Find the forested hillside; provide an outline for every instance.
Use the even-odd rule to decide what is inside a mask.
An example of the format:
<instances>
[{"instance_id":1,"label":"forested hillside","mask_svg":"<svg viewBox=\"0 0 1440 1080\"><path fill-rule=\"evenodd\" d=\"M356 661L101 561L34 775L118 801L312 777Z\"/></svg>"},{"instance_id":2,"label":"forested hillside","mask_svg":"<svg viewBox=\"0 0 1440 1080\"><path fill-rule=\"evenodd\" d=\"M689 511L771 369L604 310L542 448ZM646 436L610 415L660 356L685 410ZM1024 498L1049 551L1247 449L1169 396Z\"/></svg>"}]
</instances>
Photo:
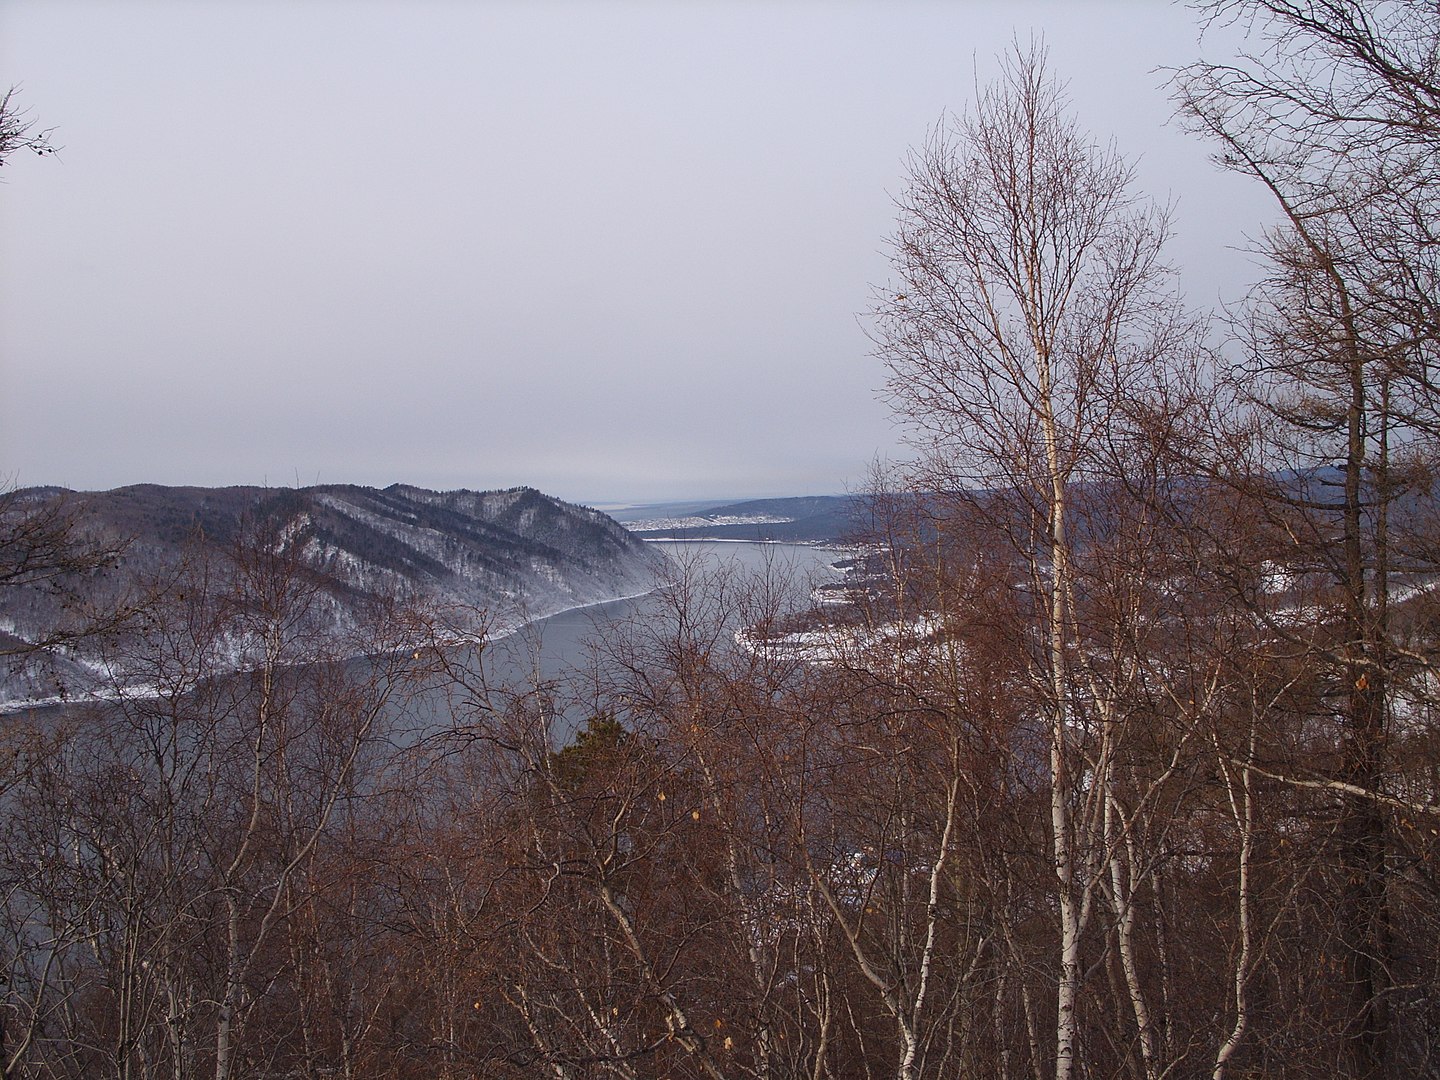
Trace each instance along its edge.
<instances>
[{"instance_id":1,"label":"forested hillside","mask_svg":"<svg viewBox=\"0 0 1440 1080\"><path fill-rule=\"evenodd\" d=\"M4 674L3 700L75 698L145 679L118 651L123 636L84 634L88 627L141 618L146 598L163 593L186 575L226 575L256 551L291 560L316 580L315 609L333 635L352 634L376 607L399 600L419 601L463 620L462 612L493 633L566 608L637 594L652 588L665 560L599 512L559 501L532 489L437 492L399 484L380 490L343 484L299 489L134 487L82 494L53 488L13 491L0 511L19 537L18 521L73 523L76 543L107 554L105 568L85 564L85 573L68 573L62 557L54 572L37 572L17 559L16 572L0 594L0 648L29 660Z\"/></svg>"},{"instance_id":2,"label":"forested hillside","mask_svg":"<svg viewBox=\"0 0 1440 1080\"><path fill-rule=\"evenodd\" d=\"M815 608L806 587L679 563L650 612L597 630L590 666L570 681L495 680L482 638L461 654L442 610L379 586L474 564L493 574L604 525L526 493L304 491L271 532L239 530L225 552L60 631L67 648L121 649L153 692L0 731L3 1075L32 1077L851 1078L1417 1078L1440 1075L1440 392L1440 245L1440 14L1433 3L1362 0L1212 0L1201 13L1249 35L1242 55L1173 73L1182 121L1276 202L1279 225L1255 238L1262 278L1243 303L1214 318L1186 307L1167 253L1168 214L1136 189L1132 165L1075 120L1041 46L1016 44L995 81L911 154L871 320L879 382L917 453L859 503L866 576L845 602ZM48 516L21 500L7 518L1 588L30 590L111 572L122 551L83 514ZM450 728L420 741L397 727L405 700L445 692ZM509 557L482 564L460 541L502 526L530 537ZM336 579L374 591L363 616L337 627L328 599ZM592 719L572 742L554 739L555 711L581 704ZM136 490L134 523L167 520L154 490ZM176 540L209 509L169 516ZM373 665L343 664L360 640Z\"/></svg>"}]
</instances>

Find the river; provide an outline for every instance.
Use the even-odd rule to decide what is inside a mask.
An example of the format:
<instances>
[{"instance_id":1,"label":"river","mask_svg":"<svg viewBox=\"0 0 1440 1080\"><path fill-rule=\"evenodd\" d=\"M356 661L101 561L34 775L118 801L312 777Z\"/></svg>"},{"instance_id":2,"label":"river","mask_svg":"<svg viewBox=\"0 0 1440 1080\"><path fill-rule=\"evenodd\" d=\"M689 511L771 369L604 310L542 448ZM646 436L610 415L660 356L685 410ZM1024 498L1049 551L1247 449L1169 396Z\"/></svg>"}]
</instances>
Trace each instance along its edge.
<instances>
[{"instance_id":1,"label":"river","mask_svg":"<svg viewBox=\"0 0 1440 1080\"><path fill-rule=\"evenodd\" d=\"M605 622L652 614L657 618L665 617L655 593L568 610L536 621L486 646L486 672L491 683L529 688L537 682L556 686L584 669L588 655L587 647ZM838 581L842 575L832 565L850 554L840 548L778 543L716 541L650 541L668 554L677 572L690 572L700 576L725 574L736 582L767 575L792 581L804 589L820 583ZM583 706L560 703L561 716L556 736L560 742L585 719ZM422 704L422 727L445 722L448 706L435 697Z\"/></svg>"},{"instance_id":2,"label":"river","mask_svg":"<svg viewBox=\"0 0 1440 1080\"><path fill-rule=\"evenodd\" d=\"M647 616L665 617L656 592L640 596L584 606L538 619L485 645L484 671L490 685L529 689L539 683L559 687L586 666L587 647L605 621ZM728 574L735 583L766 574L795 582L802 589L842 577L831 564L848 556L844 549L780 543L712 541L651 541L669 555L676 572L691 571L702 581L706 575ZM402 740L423 737L465 721L447 688L436 687L406 699L391 716ZM8 710L47 724L72 713L77 703L46 702L18 705ZM555 731L556 740L563 742L588 716L583 706L561 701ZM367 677L372 661L360 657L350 662L359 678ZM461 647L451 656L454 661L468 663Z\"/></svg>"}]
</instances>

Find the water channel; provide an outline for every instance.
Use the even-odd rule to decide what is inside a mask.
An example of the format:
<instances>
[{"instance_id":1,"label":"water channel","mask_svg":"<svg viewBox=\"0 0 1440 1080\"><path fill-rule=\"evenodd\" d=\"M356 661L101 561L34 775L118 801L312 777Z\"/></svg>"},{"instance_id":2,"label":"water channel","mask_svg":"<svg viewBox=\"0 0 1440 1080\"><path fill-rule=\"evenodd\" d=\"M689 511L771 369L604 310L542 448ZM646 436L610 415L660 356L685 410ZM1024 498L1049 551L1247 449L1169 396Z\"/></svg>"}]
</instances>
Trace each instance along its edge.
<instances>
[{"instance_id":1,"label":"water channel","mask_svg":"<svg viewBox=\"0 0 1440 1080\"><path fill-rule=\"evenodd\" d=\"M488 642L483 649L483 679L489 686L525 690L541 685L559 689L587 666L591 644L607 621L668 617L658 591L665 583L657 580L655 593L576 608L532 621L511 633ZM816 585L839 580L843 574L832 565L850 555L842 548L778 543L707 541L652 541L670 556L675 574L686 573L697 583L725 576L735 587L762 577L790 582L803 594ZM465 724L463 697L453 685L441 684L397 702L390 719L401 742L424 738ZM557 710L553 732L556 742L565 743L590 713L561 692L553 701ZM32 722L51 723L74 713L75 704L45 703L10 711L24 712ZM473 646L459 646L450 659L475 677L482 669ZM359 678L367 677L373 661L358 657L350 662Z\"/></svg>"},{"instance_id":2,"label":"water channel","mask_svg":"<svg viewBox=\"0 0 1440 1080\"><path fill-rule=\"evenodd\" d=\"M491 684L527 688L538 684L558 686L586 668L590 646L605 623L617 620L667 617L656 593L569 610L534 621L514 633L488 644L485 650L485 675ZM805 593L815 585L839 580L843 574L832 565L850 554L839 548L797 544L713 541L651 541L669 555L676 572L692 575L696 581L724 578L734 585L764 577L791 582ZM561 742L568 741L568 734L585 721L585 707L561 701L555 737ZM421 704L421 726L442 725L450 719L444 712L453 706L437 697Z\"/></svg>"}]
</instances>

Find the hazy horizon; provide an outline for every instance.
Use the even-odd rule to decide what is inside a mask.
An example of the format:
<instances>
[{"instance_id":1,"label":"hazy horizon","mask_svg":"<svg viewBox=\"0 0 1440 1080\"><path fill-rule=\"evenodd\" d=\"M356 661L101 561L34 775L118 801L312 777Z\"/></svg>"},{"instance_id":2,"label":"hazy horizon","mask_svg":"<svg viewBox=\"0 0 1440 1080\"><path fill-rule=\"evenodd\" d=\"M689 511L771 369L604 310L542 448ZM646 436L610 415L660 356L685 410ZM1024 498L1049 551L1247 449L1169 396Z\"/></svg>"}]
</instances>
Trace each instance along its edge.
<instances>
[{"instance_id":1,"label":"hazy horizon","mask_svg":"<svg viewBox=\"0 0 1440 1080\"><path fill-rule=\"evenodd\" d=\"M411 483L432 488L531 486L574 502L618 504L836 493L863 487L871 461L906 455L877 390L885 375L870 353L863 314L888 275L884 253L906 154L946 112L961 113L1011 41L1043 34L1081 124L1136 163L1138 190L1176 206L1173 257L1192 303L1205 308L1242 292L1251 271L1239 248L1268 218L1263 195L1208 163L1209 148L1174 127L1159 67L1200 56L1193 14L1180 7L1134 3L821 4L483 3L12 3L0 11L0 76L63 149L55 159L15 155L0 186L0 478L94 491L143 482L205 486Z\"/></svg>"}]
</instances>

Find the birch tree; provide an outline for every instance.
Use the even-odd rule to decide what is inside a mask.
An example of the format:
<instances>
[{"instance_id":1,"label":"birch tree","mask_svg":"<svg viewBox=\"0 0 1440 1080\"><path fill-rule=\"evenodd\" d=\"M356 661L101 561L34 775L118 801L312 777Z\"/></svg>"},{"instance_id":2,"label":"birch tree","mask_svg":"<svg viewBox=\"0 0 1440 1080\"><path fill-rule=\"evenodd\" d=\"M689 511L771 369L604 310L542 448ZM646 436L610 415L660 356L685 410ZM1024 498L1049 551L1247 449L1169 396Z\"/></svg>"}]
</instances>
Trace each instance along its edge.
<instances>
[{"instance_id":1,"label":"birch tree","mask_svg":"<svg viewBox=\"0 0 1440 1080\"><path fill-rule=\"evenodd\" d=\"M1044 728L1048 769L1050 853L1058 902L1054 1058L1056 1080L1071 1077L1078 1058L1081 949L1109 873L1107 849L1121 840L1108 776L1132 671L1099 672L1083 636L1076 522L1081 491L1117 478L1117 456L1131 439L1162 364L1190 340L1194 325L1181 313L1161 254L1168 230L1166 215L1134 194L1132 170L1112 147L1095 142L1069 117L1064 90L1047 71L1044 50L1034 44L1005 56L999 80L983 90L970 113L945 121L910 159L891 253L895 279L875 311L878 354L889 368L888 396L925 456L916 479L924 490L974 492L971 502L1009 542L1023 566L1029 612L1026 642L1036 721ZM1126 901L1120 899L1116 918L1124 928ZM1135 1012L1144 1030L1145 1009L1137 998Z\"/></svg>"}]
</instances>

